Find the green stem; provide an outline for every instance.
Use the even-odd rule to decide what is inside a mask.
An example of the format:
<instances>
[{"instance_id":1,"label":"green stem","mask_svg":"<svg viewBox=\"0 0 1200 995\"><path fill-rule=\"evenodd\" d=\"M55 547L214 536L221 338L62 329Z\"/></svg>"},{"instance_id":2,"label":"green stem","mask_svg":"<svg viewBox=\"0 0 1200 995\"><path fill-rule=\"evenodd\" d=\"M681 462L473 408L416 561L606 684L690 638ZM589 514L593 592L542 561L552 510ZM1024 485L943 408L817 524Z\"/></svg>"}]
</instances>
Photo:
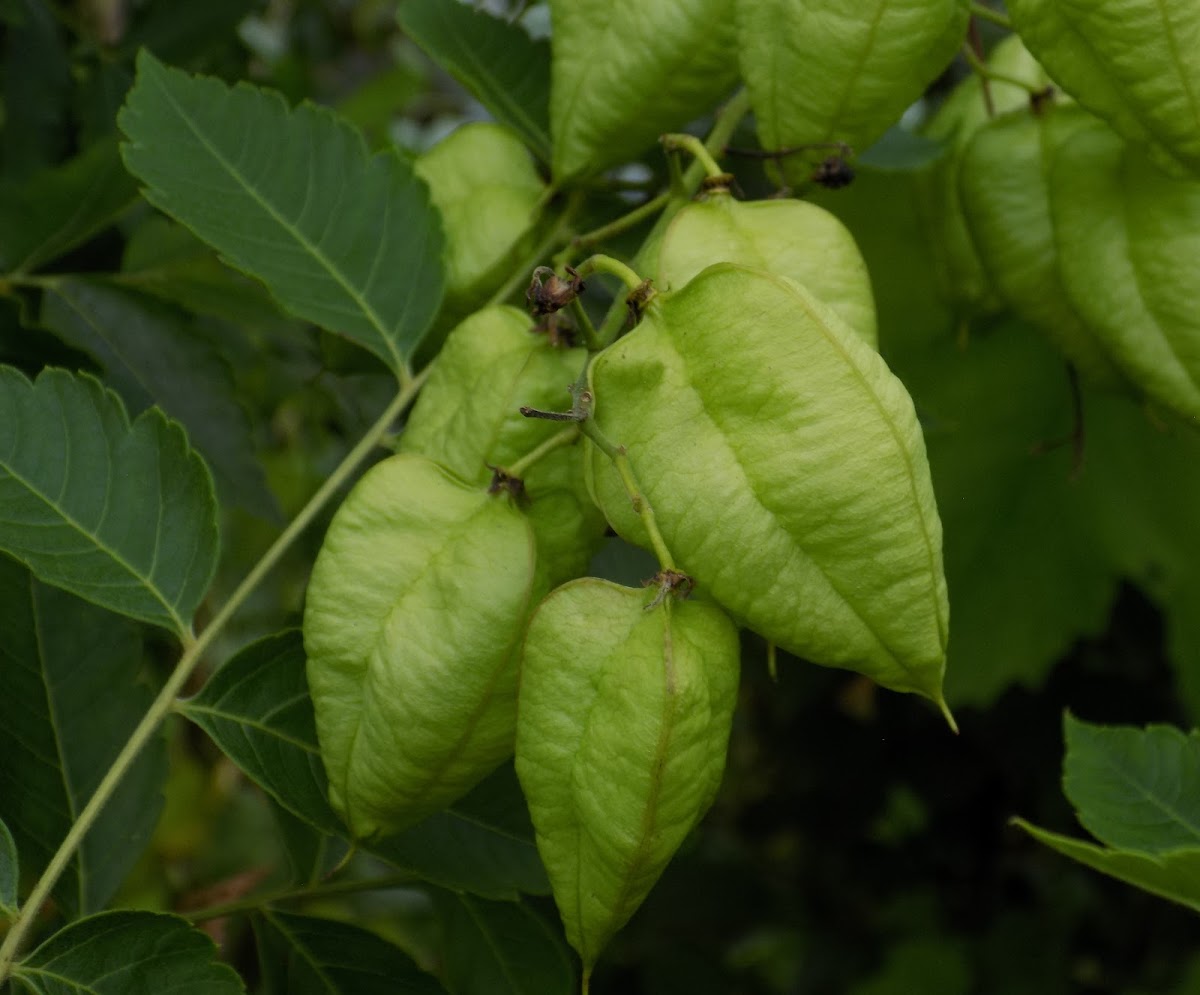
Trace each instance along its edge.
<instances>
[{"instance_id":1,"label":"green stem","mask_svg":"<svg viewBox=\"0 0 1200 995\"><path fill-rule=\"evenodd\" d=\"M605 273L617 277L625 286L627 290L631 292L639 288L645 281L631 267L612 257L600 253L589 257L578 268L579 277L586 277L594 273Z\"/></svg>"},{"instance_id":2,"label":"green stem","mask_svg":"<svg viewBox=\"0 0 1200 995\"><path fill-rule=\"evenodd\" d=\"M551 436L521 458L505 467L508 473L516 477L523 477L527 470L551 452L557 449L574 443L580 434L579 424L573 424Z\"/></svg>"},{"instance_id":3,"label":"green stem","mask_svg":"<svg viewBox=\"0 0 1200 995\"><path fill-rule=\"evenodd\" d=\"M1043 89L1024 80L989 67L979 56L970 45L963 45L962 53L972 70L984 80L1003 83L1017 87L1033 95L1039 95Z\"/></svg>"},{"instance_id":4,"label":"green stem","mask_svg":"<svg viewBox=\"0 0 1200 995\"><path fill-rule=\"evenodd\" d=\"M679 133L662 135L661 141L664 148L668 151L680 150L689 152L702 167L708 179L722 177L725 173L716 161L713 155L700 139L692 135Z\"/></svg>"},{"instance_id":5,"label":"green stem","mask_svg":"<svg viewBox=\"0 0 1200 995\"><path fill-rule=\"evenodd\" d=\"M667 192L657 196L608 223L584 234L574 237L566 247L554 257L554 263L556 268L571 260L580 249L585 249L605 241L632 228L663 209L669 202L671 195Z\"/></svg>"},{"instance_id":6,"label":"green stem","mask_svg":"<svg viewBox=\"0 0 1200 995\"><path fill-rule=\"evenodd\" d=\"M110 767L34 886L0 948L0 983L9 977L22 942L67 865L136 758L157 730L215 638L292 544L370 454L392 423L414 399L425 379L427 370L414 377L406 371L407 379L398 395L276 540L238 587L197 639L186 638L183 654L157 696Z\"/></svg>"},{"instance_id":7,"label":"green stem","mask_svg":"<svg viewBox=\"0 0 1200 995\"><path fill-rule=\"evenodd\" d=\"M277 890L207 907L199 910L182 913L193 924L248 911L253 911L266 906L289 901L299 901L402 887L420 880L414 874L398 874L388 876Z\"/></svg>"},{"instance_id":8,"label":"green stem","mask_svg":"<svg viewBox=\"0 0 1200 995\"><path fill-rule=\"evenodd\" d=\"M612 442L589 416L580 423L580 428L587 437L612 460L633 507L645 527L661 569L675 571L676 567L672 556L658 528L655 514L649 502L642 492L626 450Z\"/></svg>"},{"instance_id":9,"label":"green stem","mask_svg":"<svg viewBox=\"0 0 1200 995\"><path fill-rule=\"evenodd\" d=\"M580 299L576 296L570 306L578 326L584 337L586 346L589 351L598 351L600 347L598 334Z\"/></svg>"},{"instance_id":10,"label":"green stem","mask_svg":"<svg viewBox=\"0 0 1200 995\"><path fill-rule=\"evenodd\" d=\"M564 240L565 234L584 203L585 191L577 190L571 193L563 210L546 235L514 270L509 278L488 300L486 306L494 306L504 302L524 284L529 281L532 270L543 261L550 252Z\"/></svg>"},{"instance_id":11,"label":"green stem","mask_svg":"<svg viewBox=\"0 0 1200 995\"><path fill-rule=\"evenodd\" d=\"M987 21L1008 30L1012 30L1012 24L1009 18L997 11L980 3L972 2L969 5L971 15L981 20Z\"/></svg>"}]
</instances>

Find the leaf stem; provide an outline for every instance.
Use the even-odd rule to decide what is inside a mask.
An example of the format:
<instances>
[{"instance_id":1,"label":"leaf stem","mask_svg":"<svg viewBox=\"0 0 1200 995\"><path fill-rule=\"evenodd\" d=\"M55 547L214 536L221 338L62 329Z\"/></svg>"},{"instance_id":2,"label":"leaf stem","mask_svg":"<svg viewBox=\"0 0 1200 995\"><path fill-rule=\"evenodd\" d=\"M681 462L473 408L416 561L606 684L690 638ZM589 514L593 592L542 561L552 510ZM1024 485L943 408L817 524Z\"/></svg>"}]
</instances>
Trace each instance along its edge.
<instances>
[{"instance_id":1,"label":"leaf stem","mask_svg":"<svg viewBox=\"0 0 1200 995\"><path fill-rule=\"evenodd\" d=\"M610 222L584 234L574 237L566 247L554 257L554 263L556 267L570 261L579 249L585 249L603 242L634 227L646 219L665 208L671 199L670 191L658 195Z\"/></svg>"},{"instance_id":2,"label":"leaf stem","mask_svg":"<svg viewBox=\"0 0 1200 995\"><path fill-rule=\"evenodd\" d=\"M0 948L0 983L9 978L22 943L59 878L139 753L152 738L215 638L288 549L373 450L393 422L413 401L427 377L427 370L409 379L392 402L261 558L199 636L193 640L188 633L184 639L184 651L170 676L114 761L35 884Z\"/></svg>"},{"instance_id":3,"label":"leaf stem","mask_svg":"<svg viewBox=\"0 0 1200 995\"><path fill-rule=\"evenodd\" d=\"M505 468L510 475L522 478L528 469L554 450L573 443L580 436L580 429L578 424L573 424L550 436L535 448Z\"/></svg>"},{"instance_id":4,"label":"leaf stem","mask_svg":"<svg viewBox=\"0 0 1200 995\"><path fill-rule=\"evenodd\" d=\"M986 64L969 44L965 44L962 48L962 54L971 68L982 80L1003 83L1017 87L1027 92L1032 96L1040 95L1044 89L1012 75L996 70Z\"/></svg>"},{"instance_id":5,"label":"leaf stem","mask_svg":"<svg viewBox=\"0 0 1200 995\"><path fill-rule=\"evenodd\" d=\"M401 887L417 882L419 878L412 874L398 874L372 878L366 878L285 889L248 896L232 901L211 906L194 911L180 913L193 924L248 911L253 911L265 906L287 901L298 901Z\"/></svg>"},{"instance_id":6,"label":"leaf stem","mask_svg":"<svg viewBox=\"0 0 1200 995\"><path fill-rule=\"evenodd\" d=\"M595 254L586 259L578 268L579 277L586 277L594 273L605 273L617 277L625 286L627 291L631 292L638 289L645 281L630 267L616 258L602 254Z\"/></svg>"},{"instance_id":7,"label":"leaf stem","mask_svg":"<svg viewBox=\"0 0 1200 995\"><path fill-rule=\"evenodd\" d=\"M668 151L682 150L688 152L702 167L706 176L711 179L723 177L725 173L716 161L713 155L702 141L693 135L682 133L673 133L662 135L660 140L664 148Z\"/></svg>"},{"instance_id":8,"label":"leaf stem","mask_svg":"<svg viewBox=\"0 0 1200 995\"><path fill-rule=\"evenodd\" d=\"M1011 31L1013 27L1010 19L1003 14L981 3L971 2L969 6L970 12L973 17L989 22Z\"/></svg>"}]
</instances>

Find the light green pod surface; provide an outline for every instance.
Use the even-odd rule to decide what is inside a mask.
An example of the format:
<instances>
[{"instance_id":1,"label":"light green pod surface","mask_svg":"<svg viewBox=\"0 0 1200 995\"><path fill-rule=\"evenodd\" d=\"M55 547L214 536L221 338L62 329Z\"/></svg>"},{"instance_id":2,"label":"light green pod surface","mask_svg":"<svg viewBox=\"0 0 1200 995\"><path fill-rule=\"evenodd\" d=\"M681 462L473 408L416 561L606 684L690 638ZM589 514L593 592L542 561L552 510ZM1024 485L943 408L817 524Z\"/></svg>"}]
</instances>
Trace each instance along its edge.
<instances>
[{"instance_id":1,"label":"light green pod surface","mask_svg":"<svg viewBox=\"0 0 1200 995\"><path fill-rule=\"evenodd\" d=\"M664 132L676 131L691 120L710 111L731 92L737 80L737 61L733 53L733 0L550 0L553 33L550 113L553 144L553 175L560 182L601 171L638 156Z\"/></svg>"},{"instance_id":2,"label":"light green pod surface","mask_svg":"<svg viewBox=\"0 0 1200 995\"><path fill-rule=\"evenodd\" d=\"M667 601L647 611L649 593L590 578L560 587L539 606L529 626L522 663L516 767L532 815L536 839L570 943L579 953L588 972L605 945L638 908L682 842L711 804L721 781L738 686L739 650L736 628L718 607L702 601Z\"/></svg>"},{"instance_id":3,"label":"light green pod surface","mask_svg":"<svg viewBox=\"0 0 1200 995\"><path fill-rule=\"evenodd\" d=\"M303 626L308 678L332 804L358 839L403 828L456 800L511 753L515 726L517 652L527 616L534 575L534 544L528 523L502 498L465 485L425 457L401 454L376 465L361 479L334 516L314 566L307 595Z\"/></svg>"},{"instance_id":4,"label":"light green pod surface","mask_svg":"<svg viewBox=\"0 0 1200 995\"><path fill-rule=\"evenodd\" d=\"M1193 0L1010 0L1007 5L1015 27L1058 84L1127 139L1148 148L1158 163L1178 174L1200 172L1200 5Z\"/></svg>"},{"instance_id":5,"label":"light green pod surface","mask_svg":"<svg viewBox=\"0 0 1200 995\"><path fill-rule=\"evenodd\" d=\"M844 142L860 153L887 130L951 61L964 39L969 14L967 0L804 0L736 0L739 62L755 113L759 136L765 149L780 149L813 143ZM784 171L796 182L805 178L812 168L793 156L794 169ZM819 160L830 152L818 149L812 157Z\"/></svg>"},{"instance_id":6,"label":"light green pod surface","mask_svg":"<svg viewBox=\"0 0 1200 995\"><path fill-rule=\"evenodd\" d=\"M1079 130L1057 151L1050 172L1050 201L1063 283L1071 303L1128 378L1154 400L1193 419L1200 418L1200 208L1200 181L1175 179L1161 171L1140 149L1128 144L1101 123Z\"/></svg>"},{"instance_id":7,"label":"light green pod surface","mask_svg":"<svg viewBox=\"0 0 1200 995\"><path fill-rule=\"evenodd\" d=\"M720 262L732 262L784 276L802 284L843 318L873 349L878 346L875 304L867 266L851 233L832 213L802 200L766 200L744 203L736 201L725 191L684 207L670 223L659 249L657 288L678 289L708 266Z\"/></svg>"},{"instance_id":8,"label":"light green pod surface","mask_svg":"<svg viewBox=\"0 0 1200 995\"><path fill-rule=\"evenodd\" d=\"M939 159L913 175L914 202L926 232L942 296L963 318L998 311L1001 305L979 258L962 209L959 193L959 180L962 169L962 155L977 130L989 120L988 107L979 76L974 73L959 83L924 129L924 135L949 146ZM1040 89L1051 84L1048 76L1015 34L1009 36L996 45L987 62L989 68ZM991 80L989 86L994 111L999 115L1029 106L1029 91L1002 80Z\"/></svg>"},{"instance_id":9,"label":"light green pod surface","mask_svg":"<svg viewBox=\"0 0 1200 995\"><path fill-rule=\"evenodd\" d=\"M429 185L432 201L442 214L446 239L446 292L449 306L459 309L472 307L507 275L507 269L529 241L537 221L537 208L545 188L528 151L516 135L498 124L472 123L460 127L416 160L415 171Z\"/></svg>"},{"instance_id":10,"label":"light green pod surface","mask_svg":"<svg viewBox=\"0 0 1200 995\"><path fill-rule=\"evenodd\" d=\"M941 699L948 616L941 532L923 440L910 397L882 360L827 307L794 281L721 263L701 273L678 292L655 298L638 328L597 357L591 372L597 423L610 440L625 447L641 488L654 510L660 531L681 569L743 624L785 649L818 663L858 670L888 687ZM595 448L590 459L594 493L613 527L625 538L646 546L646 535L608 458Z\"/></svg>"},{"instance_id":11,"label":"light green pod surface","mask_svg":"<svg viewBox=\"0 0 1200 995\"><path fill-rule=\"evenodd\" d=\"M1096 119L1076 105L1048 106L1038 115L1025 108L1000 116L977 131L964 153L960 175L960 194L971 233L993 286L1016 314L1044 330L1083 374L1096 383L1114 387L1123 381L1104 345L1092 334L1066 297L1061 278L1050 205L1049 172L1056 152L1082 128L1088 128Z\"/></svg>"},{"instance_id":12,"label":"light green pod surface","mask_svg":"<svg viewBox=\"0 0 1200 995\"><path fill-rule=\"evenodd\" d=\"M570 406L569 386L577 380L587 359L585 349L554 347L546 336L533 333L530 316L513 307L490 307L475 313L452 331L438 355L401 438L400 451L426 454L469 483L486 486L493 474L489 466L507 467L565 428L562 423L523 417L518 410L524 404L544 410L564 410ZM540 594L583 572L603 537L606 522L587 492L583 468L583 445L578 442L549 452L523 475L528 503L524 508L537 539Z\"/></svg>"}]
</instances>

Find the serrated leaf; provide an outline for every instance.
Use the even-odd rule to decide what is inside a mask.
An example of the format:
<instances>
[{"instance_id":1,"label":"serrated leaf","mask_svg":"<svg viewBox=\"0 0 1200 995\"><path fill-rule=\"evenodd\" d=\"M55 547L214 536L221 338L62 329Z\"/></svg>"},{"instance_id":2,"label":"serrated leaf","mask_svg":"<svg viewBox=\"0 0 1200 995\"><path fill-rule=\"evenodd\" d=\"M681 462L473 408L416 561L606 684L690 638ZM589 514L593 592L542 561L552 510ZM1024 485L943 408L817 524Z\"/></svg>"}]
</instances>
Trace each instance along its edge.
<instances>
[{"instance_id":1,"label":"serrated leaf","mask_svg":"<svg viewBox=\"0 0 1200 995\"><path fill-rule=\"evenodd\" d=\"M15 838L27 873L38 873L46 864L151 702L152 692L137 679L143 663L140 633L130 622L37 581L17 562L0 555L0 671L4 672L5 692L0 698L0 811ZM56 900L72 915L103 909L148 843L162 804L161 790L166 776L166 754L161 740L155 740L136 758L54 890Z\"/></svg>"},{"instance_id":2,"label":"serrated leaf","mask_svg":"<svg viewBox=\"0 0 1200 995\"><path fill-rule=\"evenodd\" d=\"M210 938L177 916L137 911L117 911L97 915L72 924L50 938L16 966L12 977L36 995L130 995L133 991L161 995L237 995L246 989L231 967L217 961L217 950Z\"/></svg>"},{"instance_id":3,"label":"serrated leaf","mask_svg":"<svg viewBox=\"0 0 1200 995\"><path fill-rule=\"evenodd\" d=\"M532 39L523 29L456 0L402 0L396 13L401 27L432 60L456 78L499 120L514 129L537 156L547 163L550 159L549 113L550 75L550 46L546 41Z\"/></svg>"},{"instance_id":4,"label":"serrated leaf","mask_svg":"<svg viewBox=\"0 0 1200 995\"><path fill-rule=\"evenodd\" d=\"M1200 739L1167 725L1151 725L1145 728L1093 725L1066 714L1063 722L1067 750L1063 766L1063 788L1082 825L1108 847L1160 856L1171 851L1200 848Z\"/></svg>"},{"instance_id":5,"label":"serrated leaf","mask_svg":"<svg viewBox=\"0 0 1200 995\"><path fill-rule=\"evenodd\" d=\"M433 897L443 936L443 961L450 990L456 995L570 995L575 989L575 972L567 949L561 937L536 913L522 902L494 902L467 895L436 891Z\"/></svg>"},{"instance_id":6,"label":"serrated leaf","mask_svg":"<svg viewBox=\"0 0 1200 995\"><path fill-rule=\"evenodd\" d=\"M181 703L181 711L204 730L237 766L289 811L325 832L339 834L346 831L327 801L325 772L316 743L315 722L305 674L305 655L300 631L293 630L259 640L241 651L211 677L199 694Z\"/></svg>"},{"instance_id":7,"label":"serrated leaf","mask_svg":"<svg viewBox=\"0 0 1200 995\"><path fill-rule=\"evenodd\" d=\"M1147 148L1161 164L1177 172L1200 172L1200 26L1200 9L1190 0L1008 0L1012 20L1021 37L1062 88L1132 142Z\"/></svg>"},{"instance_id":8,"label":"serrated leaf","mask_svg":"<svg viewBox=\"0 0 1200 995\"><path fill-rule=\"evenodd\" d=\"M528 812L511 764L505 764L448 809L399 834L365 843L364 847L398 869L412 872L425 880L451 890L463 891L493 899L515 899L520 893L549 894L549 884L535 846Z\"/></svg>"},{"instance_id":9,"label":"serrated leaf","mask_svg":"<svg viewBox=\"0 0 1200 995\"><path fill-rule=\"evenodd\" d=\"M185 316L156 301L91 280L66 277L52 280L42 298L41 323L71 345L93 356L103 369L106 382L120 393L130 411L135 414L155 404L186 427L192 442L211 466L219 495L228 504L237 505L270 521L279 518L279 510L255 451L253 429L246 413L238 401L232 370L211 343L193 333Z\"/></svg>"},{"instance_id":10,"label":"serrated leaf","mask_svg":"<svg viewBox=\"0 0 1200 995\"><path fill-rule=\"evenodd\" d=\"M1200 912L1200 850L1193 849L1163 853L1157 856L1105 848L1086 841L1052 832L1015 818L1013 823L1047 846L1068 857L1109 876Z\"/></svg>"},{"instance_id":11,"label":"serrated leaf","mask_svg":"<svg viewBox=\"0 0 1200 995\"><path fill-rule=\"evenodd\" d=\"M163 65L143 50L138 59L138 78L117 121L129 140L122 149L127 167L146 184L145 197L218 249L231 264L261 279L289 312L341 334L370 350L400 374L437 312L443 291L441 227L425 188L408 164L392 151L370 155L360 134L331 112L306 103L289 110L279 94L242 84L232 89L215 79L191 76Z\"/></svg>"},{"instance_id":12,"label":"serrated leaf","mask_svg":"<svg viewBox=\"0 0 1200 995\"><path fill-rule=\"evenodd\" d=\"M11 833L3 819L0 819L0 916L13 918L18 910L19 862L16 844Z\"/></svg>"},{"instance_id":13,"label":"serrated leaf","mask_svg":"<svg viewBox=\"0 0 1200 995\"><path fill-rule=\"evenodd\" d=\"M277 984L268 988L270 995L290 995L301 992L305 995L445 995L445 989L430 975L422 971L406 953L367 930L350 924L270 910L261 912L254 922L264 954L274 961L270 974Z\"/></svg>"},{"instance_id":14,"label":"serrated leaf","mask_svg":"<svg viewBox=\"0 0 1200 995\"><path fill-rule=\"evenodd\" d=\"M120 400L93 378L47 369L32 383L12 367L0 367L0 548L25 562L40 579L109 609L183 634L189 631L192 616L212 577L218 553L216 509L209 470L188 444L183 429L152 408L131 423Z\"/></svg>"},{"instance_id":15,"label":"serrated leaf","mask_svg":"<svg viewBox=\"0 0 1200 995\"><path fill-rule=\"evenodd\" d=\"M115 140L99 143L66 164L37 174L22 182L7 181L0 185L0 268L11 273L27 273L58 257L106 227L136 200L137 192L133 179L123 167Z\"/></svg>"}]
</instances>

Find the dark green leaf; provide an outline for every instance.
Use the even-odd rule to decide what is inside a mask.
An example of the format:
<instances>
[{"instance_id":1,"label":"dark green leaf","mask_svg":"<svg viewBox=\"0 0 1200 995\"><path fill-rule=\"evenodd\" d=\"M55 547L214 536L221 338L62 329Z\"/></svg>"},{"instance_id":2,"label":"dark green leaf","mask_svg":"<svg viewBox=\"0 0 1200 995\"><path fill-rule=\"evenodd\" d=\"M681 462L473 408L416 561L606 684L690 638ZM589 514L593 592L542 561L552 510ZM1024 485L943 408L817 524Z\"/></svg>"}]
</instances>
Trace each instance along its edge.
<instances>
[{"instance_id":1,"label":"dark green leaf","mask_svg":"<svg viewBox=\"0 0 1200 995\"><path fill-rule=\"evenodd\" d=\"M273 962L269 975L277 982L267 989L273 995L444 995L445 991L432 976L420 970L407 954L371 932L350 924L266 910L255 923L263 954Z\"/></svg>"},{"instance_id":2,"label":"dark green leaf","mask_svg":"<svg viewBox=\"0 0 1200 995\"><path fill-rule=\"evenodd\" d=\"M518 25L511 24L455 0L401 0L397 15L402 29L438 64L462 83L500 121L512 127L540 159L549 162L551 147L549 132L550 45L544 41L535 41Z\"/></svg>"},{"instance_id":3,"label":"dark green leaf","mask_svg":"<svg viewBox=\"0 0 1200 995\"><path fill-rule=\"evenodd\" d=\"M299 631L293 630L260 640L240 652L212 676L200 693L180 705L185 715L202 727L241 769L289 811L325 832L337 834L346 832L326 800L326 776L316 744L314 717L305 674L305 653Z\"/></svg>"},{"instance_id":4,"label":"dark green leaf","mask_svg":"<svg viewBox=\"0 0 1200 995\"><path fill-rule=\"evenodd\" d=\"M575 972L565 942L543 919L522 902L494 902L467 895L437 891L434 898L444 937L443 960L450 989L456 995L570 995L575 989Z\"/></svg>"},{"instance_id":5,"label":"dark green leaf","mask_svg":"<svg viewBox=\"0 0 1200 995\"><path fill-rule=\"evenodd\" d=\"M39 582L21 564L0 555L0 673L4 673L5 691L0 697L0 814L15 836L26 872L41 872L151 702L151 691L137 680L143 657L138 628L128 621ZM161 791L166 775L166 754L162 742L156 739L137 757L56 887L55 898L72 915L101 909L116 890L150 838L162 803Z\"/></svg>"},{"instance_id":6,"label":"dark green leaf","mask_svg":"<svg viewBox=\"0 0 1200 995\"><path fill-rule=\"evenodd\" d=\"M948 151L946 144L916 133L899 125L895 125L857 158L856 164L881 170L896 171L908 171L922 168L937 160Z\"/></svg>"},{"instance_id":7,"label":"dark green leaf","mask_svg":"<svg viewBox=\"0 0 1200 995\"><path fill-rule=\"evenodd\" d=\"M24 273L38 268L86 240L110 224L137 199L136 184L123 167L115 140L96 145L64 165L38 174L23 182L8 181L0 185L0 267L9 272Z\"/></svg>"},{"instance_id":8,"label":"dark green leaf","mask_svg":"<svg viewBox=\"0 0 1200 995\"><path fill-rule=\"evenodd\" d=\"M73 924L51 937L17 966L13 976L36 995L135 995L235 995L246 990L230 966L217 962L217 951L209 937L176 916L137 911L119 911L100 914Z\"/></svg>"},{"instance_id":9,"label":"dark green leaf","mask_svg":"<svg viewBox=\"0 0 1200 995\"><path fill-rule=\"evenodd\" d=\"M66 124L71 68L66 48L50 6L41 0L21 0L22 19L6 29L0 66L0 95L4 112L3 126L0 130L0 172L9 177L22 179L57 162L65 152L67 141Z\"/></svg>"},{"instance_id":10,"label":"dark green leaf","mask_svg":"<svg viewBox=\"0 0 1200 995\"><path fill-rule=\"evenodd\" d=\"M366 844L368 849L392 865L447 888L495 899L514 899L520 893L549 894L549 885L535 847L529 816L511 765L507 763L447 810L434 815L402 833Z\"/></svg>"},{"instance_id":11,"label":"dark green leaf","mask_svg":"<svg viewBox=\"0 0 1200 995\"><path fill-rule=\"evenodd\" d=\"M16 844L5 822L0 818L0 916L9 917L15 916L18 909L19 864Z\"/></svg>"},{"instance_id":12,"label":"dark green leaf","mask_svg":"<svg viewBox=\"0 0 1200 995\"><path fill-rule=\"evenodd\" d=\"M1193 849L1170 852L1154 856L1104 848L1089 842L1051 832L1015 818L1014 823L1036 839L1060 853L1096 870L1166 899L1177 902L1200 912L1200 850Z\"/></svg>"},{"instance_id":13,"label":"dark green leaf","mask_svg":"<svg viewBox=\"0 0 1200 995\"><path fill-rule=\"evenodd\" d=\"M240 21L260 5L254 0L208 0L204 3L179 3L172 0L158 0L152 3L142 4L135 21L121 42L120 51L129 58L144 46L165 62L182 63L203 56L215 46L229 41Z\"/></svg>"},{"instance_id":14,"label":"dark green leaf","mask_svg":"<svg viewBox=\"0 0 1200 995\"><path fill-rule=\"evenodd\" d=\"M116 389L134 415L155 404L184 425L193 444L211 466L219 495L229 504L237 505L270 521L280 514L256 455L251 422L237 400L232 370L211 344L195 334L182 314L154 300L90 280L63 278L54 280L43 297L41 323L71 345L94 356L104 370L106 382Z\"/></svg>"},{"instance_id":15,"label":"dark green leaf","mask_svg":"<svg viewBox=\"0 0 1200 995\"><path fill-rule=\"evenodd\" d=\"M1200 849L1200 739L1167 725L1152 725L1143 730L1131 727L1093 725L1066 714L1064 721L1066 748L1063 771L1064 792L1076 810L1080 823L1099 840L1112 848L1156 855L1187 848Z\"/></svg>"},{"instance_id":16,"label":"dark green leaf","mask_svg":"<svg viewBox=\"0 0 1200 995\"><path fill-rule=\"evenodd\" d=\"M218 551L216 508L209 470L189 445L183 430L152 408L131 423L119 398L92 378L55 370L44 371L33 384L10 366L0 369L0 548L23 560L40 579L115 611L182 633L189 631L191 618L213 575Z\"/></svg>"},{"instance_id":17,"label":"dark green leaf","mask_svg":"<svg viewBox=\"0 0 1200 995\"><path fill-rule=\"evenodd\" d=\"M401 372L437 312L443 294L441 225L423 184L399 156L391 152L369 155L361 135L331 112L306 103L290 111L279 94L242 85L232 89L215 79L191 76L163 65L143 50L138 60L138 78L118 121L129 141L122 147L127 167L146 184L145 196L219 250L235 266L261 279L289 312L353 339L376 354L395 371Z\"/></svg>"}]
</instances>

